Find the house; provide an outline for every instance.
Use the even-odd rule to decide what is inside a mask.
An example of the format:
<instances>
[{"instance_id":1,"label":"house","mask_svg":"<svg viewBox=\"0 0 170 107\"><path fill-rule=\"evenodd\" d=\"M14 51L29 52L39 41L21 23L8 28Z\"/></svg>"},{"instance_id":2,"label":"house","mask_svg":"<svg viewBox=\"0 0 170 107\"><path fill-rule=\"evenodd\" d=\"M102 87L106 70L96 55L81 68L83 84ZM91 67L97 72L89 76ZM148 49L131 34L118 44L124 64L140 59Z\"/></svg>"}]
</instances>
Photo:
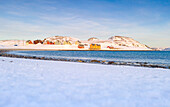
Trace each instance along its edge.
<instances>
[{"instance_id":1,"label":"house","mask_svg":"<svg viewBox=\"0 0 170 107\"><path fill-rule=\"evenodd\" d=\"M27 40L26 43L27 45L32 44L34 43L30 40Z\"/></svg>"},{"instance_id":2,"label":"house","mask_svg":"<svg viewBox=\"0 0 170 107\"><path fill-rule=\"evenodd\" d=\"M79 44L78 47L80 49L84 48L84 45L83 44Z\"/></svg>"},{"instance_id":3,"label":"house","mask_svg":"<svg viewBox=\"0 0 170 107\"><path fill-rule=\"evenodd\" d=\"M79 40L78 40L73 44L78 45L81 43Z\"/></svg>"},{"instance_id":4,"label":"house","mask_svg":"<svg viewBox=\"0 0 170 107\"><path fill-rule=\"evenodd\" d=\"M47 45L51 45L55 44L51 41L47 40L43 42L43 44Z\"/></svg>"},{"instance_id":5,"label":"house","mask_svg":"<svg viewBox=\"0 0 170 107\"><path fill-rule=\"evenodd\" d=\"M53 43L56 45L62 45L62 43L58 40Z\"/></svg>"},{"instance_id":6,"label":"house","mask_svg":"<svg viewBox=\"0 0 170 107\"><path fill-rule=\"evenodd\" d=\"M67 41L65 41L64 40L63 45L72 45L71 42Z\"/></svg>"},{"instance_id":7,"label":"house","mask_svg":"<svg viewBox=\"0 0 170 107\"><path fill-rule=\"evenodd\" d=\"M101 45L99 44L91 44L89 49L92 50L100 50L101 49Z\"/></svg>"},{"instance_id":8,"label":"house","mask_svg":"<svg viewBox=\"0 0 170 107\"><path fill-rule=\"evenodd\" d=\"M107 48L111 49L115 49L114 48L113 46L107 46Z\"/></svg>"},{"instance_id":9,"label":"house","mask_svg":"<svg viewBox=\"0 0 170 107\"><path fill-rule=\"evenodd\" d=\"M41 40L34 40L34 44L43 44L43 41Z\"/></svg>"},{"instance_id":10,"label":"house","mask_svg":"<svg viewBox=\"0 0 170 107\"><path fill-rule=\"evenodd\" d=\"M68 45L72 45L73 44L69 41L67 41Z\"/></svg>"},{"instance_id":11,"label":"house","mask_svg":"<svg viewBox=\"0 0 170 107\"><path fill-rule=\"evenodd\" d=\"M51 41L46 40L48 41L44 42L44 44L48 44L49 46L50 42Z\"/></svg>"},{"instance_id":12,"label":"house","mask_svg":"<svg viewBox=\"0 0 170 107\"><path fill-rule=\"evenodd\" d=\"M54 45L55 44L51 41L50 40L50 45Z\"/></svg>"}]
</instances>

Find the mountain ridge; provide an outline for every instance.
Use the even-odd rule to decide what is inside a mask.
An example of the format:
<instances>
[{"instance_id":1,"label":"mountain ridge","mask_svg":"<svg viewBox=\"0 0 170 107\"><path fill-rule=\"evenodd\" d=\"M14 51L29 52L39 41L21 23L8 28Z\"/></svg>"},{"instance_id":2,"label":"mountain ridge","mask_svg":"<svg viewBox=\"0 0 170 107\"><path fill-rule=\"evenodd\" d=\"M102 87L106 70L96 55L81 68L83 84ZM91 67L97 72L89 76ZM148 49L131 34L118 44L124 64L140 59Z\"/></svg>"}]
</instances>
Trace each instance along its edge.
<instances>
[{"instance_id":1,"label":"mountain ridge","mask_svg":"<svg viewBox=\"0 0 170 107\"><path fill-rule=\"evenodd\" d=\"M151 48L146 45L141 43L129 37L123 36L112 36L105 40L102 40L95 37L92 37L86 40L81 40L78 38L66 36L50 36L52 37L47 37L42 40L44 45L49 44L49 43L54 45L72 45L85 44L89 46L91 44L99 44L103 47L101 48L107 48L109 46L122 49L129 48L140 48L149 49ZM26 41L24 40L4 40L0 41L0 43L1 47L2 45L7 46L18 45L22 46L26 44Z\"/></svg>"}]
</instances>

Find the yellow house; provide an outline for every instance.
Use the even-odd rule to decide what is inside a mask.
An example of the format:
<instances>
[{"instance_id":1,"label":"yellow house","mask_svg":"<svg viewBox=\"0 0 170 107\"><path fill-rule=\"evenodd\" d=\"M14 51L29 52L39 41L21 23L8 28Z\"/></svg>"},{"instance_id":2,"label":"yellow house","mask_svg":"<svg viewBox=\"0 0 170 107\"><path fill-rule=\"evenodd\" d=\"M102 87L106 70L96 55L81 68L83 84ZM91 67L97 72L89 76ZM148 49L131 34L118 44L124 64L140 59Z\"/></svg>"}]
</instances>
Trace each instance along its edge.
<instances>
[{"instance_id":1,"label":"yellow house","mask_svg":"<svg viewBox=\"0 0 170 107\"><path fill-rule=\"evenodd\" d=\"M72 45L72 43L68 41L67 42L68 45Z\"/></svg>"},{"instance_id":2,"label":"yellow house","mask_svg":"<svg viewBox=\"0 0 170 107\"><path fill-rule=\"evenodd\" d=\"M80 41L76 41L75 44L75 45L79 45L81 42Z\"/></svg>"},{"instance_id":3,"label":"yellow house","mask_svg":"<svg viewBox=\"0 0 170 107\"><path fill-rule=\"evenodd\" d=\"M27 40L26 43L27 45L32 44L33 44L31 40Z\"/></svg>"},{"instance_id":4,"label":"yellow house","mask_svg":"<svg viewBox=\"0 0 170 107\"><path fill-rule=\"evenodd\" d=\"M53 44L57 45L61 45L61 42L58 40Z\"/></svg>"},{"instance_id":5,"label":"yellow house","mask_svg":"<svg viewBox=\"0 0 170 107\"><path fill-rule=\"evenodd\" d=\"M101 49L101 45L99 44L91 44L90 46L90 50L100 50Z\"/></svg>"},{"instance_id":6,"label":"yellow house","mask_svg":"<svg viewBox=\"0 0 170 107\"><path fill-rule=\"evenodd\" d=\"M64 41L63 44L64 45L73 45L68 41Z\"/></svg>"}]
</instances>

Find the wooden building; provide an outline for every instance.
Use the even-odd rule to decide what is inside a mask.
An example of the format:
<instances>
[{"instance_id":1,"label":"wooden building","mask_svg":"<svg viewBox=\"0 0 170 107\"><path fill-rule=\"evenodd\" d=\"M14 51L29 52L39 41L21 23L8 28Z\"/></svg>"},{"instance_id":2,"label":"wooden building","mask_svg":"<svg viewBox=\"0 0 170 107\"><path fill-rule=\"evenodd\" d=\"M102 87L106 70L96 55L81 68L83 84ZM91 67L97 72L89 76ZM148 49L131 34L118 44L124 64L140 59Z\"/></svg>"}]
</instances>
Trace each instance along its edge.
<instances>
[{"instance_id":1,"label":"wooden building","mask_svg":"<svg viewBox=\"0 0 170 107\"><path fill-rule=\"evenodd\" d=\"M62 43L58 40L53 44L58 45L62 45Z\"/></svg>"},{"instance_id":2,"label":"wooden building","mask_svg":"<svg viewBox=\"0 0 170 107\"><path fill-rule=\"evenodd\" d=\"M27 40L26 43L27 45L32 44L34 43L30 40Z\"/></svg>"},{"instance_id":3,"label":"wooden building","mask_svg":"<svg viewBox=\"0 0 170 107\"><path fill-rule=\"evenodd\" d=\"M101 45L99 44L91 44L89 49L92 50L100 50L101 49Z\"/></svg>"},{"instance_id":4,"label":"wooden building","mask_svg":"<svg viewBox=\"0 0 170 107\"><path fill-rule=\"evenodd\" d=\"M84 48L84 45L83 44L79 44L78 47L80 49Z\"/></svg>"},{"instance_id":5,"label":"wooden building","mask_svg":"<svg viewBox=\"0 0 170 107\"><path fill-rule=\"evenodd\" d=\"M43 41L41 40L34 40L34 44L43 44Z\"/></svg>"}]
</instances>

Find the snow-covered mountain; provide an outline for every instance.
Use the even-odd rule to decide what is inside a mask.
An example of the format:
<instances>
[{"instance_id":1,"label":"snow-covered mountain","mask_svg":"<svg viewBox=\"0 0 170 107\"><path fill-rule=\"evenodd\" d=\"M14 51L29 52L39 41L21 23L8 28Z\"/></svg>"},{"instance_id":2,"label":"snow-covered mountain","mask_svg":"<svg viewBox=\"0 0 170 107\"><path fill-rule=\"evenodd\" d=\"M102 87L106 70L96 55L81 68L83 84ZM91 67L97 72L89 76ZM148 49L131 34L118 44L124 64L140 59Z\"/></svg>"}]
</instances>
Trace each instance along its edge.
<instances>
[{"instance_id":1,"label":"snow-covered mountain","mask_svg":"<svg viewBox=\"0 0 170 107\"><path fill-rule=\"evenodd\" d=\"M94 37L87 39L89 40L84 41L77 38L64 36L51 36L53 37L48 37L43 40L43 44L42 47L46 47L50 45L52 45L56 48L59 47L64 49L65 47L66 46L69 50L70 48L74 49L78 48L78 46L80 43L85 45L87 50L90 46L92 44L99 44L101 45L101 49L106 50L109 48L107 47L113 47L114 49L131 50L152 50L152 49L143 44L142 44L135 40L131 38L122 36L113 36L106 40L102 40ZM21 40L4 40L0 41L0 47L9 46L22 46L28 47L35 46L35 44L31 45L24 43L27 41ZM68 46L73 46L69 48L68 47ZM40 47L39 45L38 47ZM23 48L25 47L21 47Z\"/></svg>"},{"instance_id":2,"label":"snow-covered mountain","mask_svg":"<svg viewBox=\"0 0 170 107\"><path fill-rule=\"evenodd\" d=\"M25 40L0 40L0 45L3 46L12 46L16 45L21 46L25 45Z\"/></svg>"},{"instance_id":3,"label":"snow-covered mountain","mask_svg":"<svg viewBox=\"0 0 170 107\"><path fill-rule=\"evenodd\" d=\"M114 44L118 45L116 46L120 46L133 47L137 47L144 48L148 48L146 45L142 44L135 40L129 37L119 36L113 36L111 37L107 40L114 42Z\"/></svg>"},{"instance_id":4,"label":"snow-covered mountain","mask_svg":"<svg viewBox=\"0 0 170 107\"><path fill-rule=\"evenodd\" d=\"M62 36L55 36L51 37L48 37L43 40L43 42L49 41L53 42L60 41L61 42L68 41L72 43L75 43L76 41L80 41L80 39L72 37Z\"/></svg>"},{"instance_id":5,"label":"snow-covered mountain","mask_svg":"<svg viewBox=\"0 0 170 107\"><path fill-rule=\"evenodd\" d=\"M105 47L107 47L109 45L116 47L122 48L121 47L123 48L124 47L128 48L126 47L141 48L149 48L149 47L143 44L142 44L135 40L129 37L119 36L113 36L111 37L107 40L101 40L97 38L93 37L94 38L89 38L88 41L85 41L91 43L96 43L101 44Z\"/></svg>"},{"instance_id":6,"label":"snow-covered mountain","mask_svg":"<svg viewBox=\"0 0 170 107\"><path fill-rule=\"evenodd\" d=\"M170 51L170 48L166 48L161 51Z\"/></svg>"}]
</instances>

